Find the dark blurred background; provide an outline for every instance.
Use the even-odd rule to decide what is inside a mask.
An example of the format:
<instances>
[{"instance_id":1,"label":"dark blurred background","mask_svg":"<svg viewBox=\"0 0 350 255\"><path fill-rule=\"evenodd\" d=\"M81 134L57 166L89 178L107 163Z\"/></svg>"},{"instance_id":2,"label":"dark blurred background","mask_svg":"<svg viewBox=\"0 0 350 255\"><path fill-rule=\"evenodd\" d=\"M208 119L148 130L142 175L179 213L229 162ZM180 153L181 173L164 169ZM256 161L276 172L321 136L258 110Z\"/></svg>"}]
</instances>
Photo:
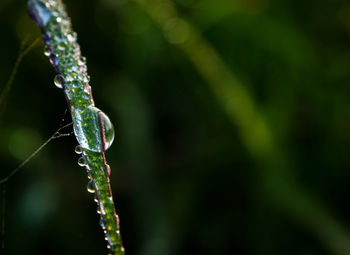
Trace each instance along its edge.
<instances>
[{"instance_id":1,"label":"dark blurred background","mask_svg":"<svg viewBox=\"0 0 350 255\"><path fill-rule=\"evenodd\" d=\"M65 1L83 53L86 57L96 105L107 113L116 127L117 138L106 155L112 168L111 181L125 247L128 255L222 254L251 255L350 255L350 209L348 196L350 188L350 2L342 0L307 1L297 0L165 0L76 0ZM107 254L106 244L98 222L93 196L86 191L87 175L77 164L78 156L73 152L77 140L72 136L52 141L28 164L6 184L6 193L1 199L2 217L5 216L5 254ZM43 52L44 45L41 41L22 61L0 117L0 178L4 177L53 134L62 123L67 106L62 92L53 85L54 72ZM26 1L0 0L0 90L4 88L16 60L21 42L29 35L29 44L40 35L39 30L26 14Z\"/></svg>"}]
</instances>

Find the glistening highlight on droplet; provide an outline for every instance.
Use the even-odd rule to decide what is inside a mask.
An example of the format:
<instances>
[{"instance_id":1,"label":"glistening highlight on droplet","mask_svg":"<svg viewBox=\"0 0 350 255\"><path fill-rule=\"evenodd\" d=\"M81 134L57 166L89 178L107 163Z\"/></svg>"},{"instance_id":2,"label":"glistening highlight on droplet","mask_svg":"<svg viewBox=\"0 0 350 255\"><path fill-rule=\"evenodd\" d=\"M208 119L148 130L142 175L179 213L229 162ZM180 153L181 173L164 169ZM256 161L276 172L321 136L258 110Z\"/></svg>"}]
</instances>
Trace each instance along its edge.
<instances>
[{"instance_id":1,"label":"glistening highlight on droplet","mask_svg":"<svg viewBox=\"0 0 350 255\"><path fill-rule=\"evenodd\" d=\"M84 157L80 157L78 160L78 165L81 166L82 166L82 167L87 165L86 159Z\"/></svg>"},{"instance_id":2,"label":"glistening highlight on droplet","mask_svg":"<svg viewBox=\"0 0 350 255\"><path fill-rule=\"evenodd\" d=\"M54 79L54 83L56 87L62 89L63 87L63 83L64 79L62 75L59 74L55 76Z\"/></svg>"},{"instance_id":3,"label":"glistening highlight on droplet","mask_svg":"<svg viewBox=\"0 0 350 255\"><path fill-rule=\"evenodd\" d=\"M89 181L87 185L87 191L90 193L95 193L95 186L93 182L91 181Z\"/></svg>"},{"instance_id":4,"label":"glistening highlight on droplet","mask_svg":"<svg viewBox=\"0 0 350 255\"><path fill-rule=\"evenodd\" d=\"M82 153L82 147L79 145L78 144L75 148L75 153L80 154Z\"/></svg>"}]
</instances>

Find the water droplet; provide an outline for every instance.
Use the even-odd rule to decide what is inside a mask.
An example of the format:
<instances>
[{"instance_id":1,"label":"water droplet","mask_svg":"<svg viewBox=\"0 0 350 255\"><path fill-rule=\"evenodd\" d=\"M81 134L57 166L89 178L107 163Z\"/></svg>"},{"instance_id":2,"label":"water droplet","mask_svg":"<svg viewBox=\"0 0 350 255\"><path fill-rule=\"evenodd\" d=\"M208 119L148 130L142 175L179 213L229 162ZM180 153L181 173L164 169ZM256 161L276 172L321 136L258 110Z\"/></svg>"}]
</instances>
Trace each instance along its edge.
<instances>
[{"instance_id":1,"label":"water droplet","mask_svg":"<svg viewBox=\"0 0 350 255\"><path fill-rule=\"evenodd\" d=\"M80 157L78 160L78 165L81 166L82 166L82 167L87 165L86 159L84 157Z\"/></svg>"},{"instance_id":2,"label":"water droplet","mask_svg":"<svg viewBox=\"0 0 350 255\"><path fill-rule=\"evenodd\" d=\"M84 79L84 75L83 74L79 74L78 77L79 80L83 81Z\"/></svg>"},{"instance_id":3,"label":"water droplet","mask_svg":"<svg viewBox=\"0 0 350 255\"><path fill-rule=\"evenodd\" d=\"M106 150L110 147L113 142L115 134L114 128L108 116L95 106L89 106L82 110L80 109L72 108L73 124L74 132L79 143L83 148L92 151L97 152L101 152ZM103 125L103 132L101 132L101 128Z\"/></svg>"},{"instance_id":4,"label":"water droplet","mask_svg":"<svg viewBox=\"0 0 350 255\"><path fill-rule=\"evenodd\" d=\"M90 77L91 76L88 75L84 76L84 80L82 80L86 83L90 81Z\"/></svg>"},{"instance_id":5,"label":"water droplet","mask_svg":"<svg viewBox=\"0 0 350 255\"><path fill-rule=\"evenodd\" d=\"M54 83L56 87L61 89L63 88L62 81L64 81L64 79L62 75L58 74L59 75L56 75L54 79Z\"/></svg>"},{"instance_id":6,"label":"water droplet","mask_svg":"<svg viewBox=\"0 0 350 255\"><path fill-rule=\"evenodd\" d=\"M90 193L95 193L95 187L93 182L91 181L89 181L87 187L87 191Z\"/></svg>"},{"instance_id":7,"label":"water droplet","mask_svg":"<svg viewBox=\"0 0 350 255\"><path fill-rule=\"evenodd\" d=\"M28 12L30 16L41 28L45 28L51 16L50 11L47 7L43 1L39 0L29 0L28 3Z\"/></svg>"},{"instance_id":8,"label":"water droplet","mask_svg":"<svg viewBox=\"0 0 350 255\"><path fill-rule=\"evenodd\" d=\"M78 144L75 148L75 153L80 154L82 153L82 147L79 145Z\"/></svg>"},{"instance_id":9,"label":"water droplet","mask_svg":"<svg viewBox=\"0 0 350 255\"><path fill-rule=\"evenodd\" d=\"M106 151L112 144L114 140L115 134L114 128L109 118L106 114L101 111L99 114L102 121L104 133L104 151Z\"/></svg>"},{"instance_id":10,"label":"water droplet","mask_svg":"<svg viewBox=\"0 0 350 255\"><path fill-rule=\"evenodd\" d=\"M68 41L72 43L72 42L76 42L77 40L77 34L75 32L71 32L67 34L67 37Z\"/></svg>"},{"instance_id":11,"label":"water droplet","mask_svg":"<svg viewBox=\"0 0 350 255\"><path fill-rule=\"evenodd\" d=\"M51 53L50 52L49 48L46 46L45 45L44 54L45 56L49 57Z\"/></svg>"},{"instance_id":12,"label":"water droplet","mask_svg":"<svg viewBox=\"0 0 350 255\"><path fill-rule=\"evenodd\" d=\"M57 46L58 50L63 51L66 47L66 43L62 41L60 42L59 42Z\"/></svg>"},{"instance_id":13,"label":"water droplet","mask_svg":"<svg viewBox=\"0 0 350 255\"><path fill-rule=\"evenodd\" d=\"M50 63L55 66L59 65L58 64L58 58L55 54L51 54L50 57Z\"/></svg>"}]
</instances>

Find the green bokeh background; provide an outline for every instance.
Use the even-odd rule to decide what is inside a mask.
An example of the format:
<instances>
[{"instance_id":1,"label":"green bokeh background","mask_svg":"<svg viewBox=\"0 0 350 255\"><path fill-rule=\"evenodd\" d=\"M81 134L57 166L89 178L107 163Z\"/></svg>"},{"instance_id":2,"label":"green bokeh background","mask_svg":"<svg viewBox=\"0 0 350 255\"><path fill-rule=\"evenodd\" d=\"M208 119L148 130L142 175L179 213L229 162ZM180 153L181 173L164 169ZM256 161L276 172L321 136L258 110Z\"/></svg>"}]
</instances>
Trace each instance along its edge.
<instances>
[{"instance_id":1,"label":"green bokeh background","mask_svg":"<svg viewBox=\"0 0 350 255\"><path fill-rule=\"evenodd\" d=\"M106 154L112 168L111 181L125 247L128 255L226 254L246 255L350 255L350 185L350 2L341 0L306 1L298 0L178 0L160 4L156 1L118 0L77 0L65 2L83 53L86 57L96 105L107 113L116 127L117 138ZM5 198L1 198L1 209L5 203L5 254L108 254L99 224L93 196L86 191L87 175L77 164L78 155L74 154L75 138L71 136L55 140L48 145L6 185ZM53 83L54 72L43 52L44 47L41 41L23 60L0 116L0 177L4 177L55 132L64 118L69 122L64 95ZM39 29L26 15L26 1L0 0L0 89L4 88L16 60L21 42L29 35L31 41L40 36ZM239 98L225 95L238 87L243 94L237 94ZM240 95L246 95L249 100L240 104ZM186 47L193 36L201 39ZM175 10L175 17L168 12ZM254 104L253 115L250 110Z\"/></svg>"}]
</instances>

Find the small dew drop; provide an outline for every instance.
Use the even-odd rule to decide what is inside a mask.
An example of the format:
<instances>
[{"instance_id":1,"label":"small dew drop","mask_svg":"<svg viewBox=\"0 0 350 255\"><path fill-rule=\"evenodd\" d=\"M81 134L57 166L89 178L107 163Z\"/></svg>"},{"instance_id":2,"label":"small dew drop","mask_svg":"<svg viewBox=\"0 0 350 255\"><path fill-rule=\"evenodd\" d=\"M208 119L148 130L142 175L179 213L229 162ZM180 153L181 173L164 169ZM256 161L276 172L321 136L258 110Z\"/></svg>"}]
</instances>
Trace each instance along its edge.
<instances>
[{"instance_id":1,"label":"small dew drop","mask_svg":"<svg viewBox=\"0 0 350 255\"><path fill-rule=\"evenodd\" d=\"M87 191L90 193L95 193L95 187L93 182L91 181L89 181L87 187Z\"/></svg>"},{"instance_id":2,"label":"small dew drop","mask_svg":"<svg viewBox=\"0 0 350 255\"><path fill-rule=\"evenodd\" d=\"M87 76L84 76L84 80L82 80L86 83L90 81L90 79L89 75L85 75Z\"/></svg>"},{"instance_id":3,"label":"small dew drop","mask_svg":"<svg viewBox=\"0 0 350 255\"><path fill-rule=\"evenodd\" d=\"M67 35L68 41L72 43L72 42L76 42L77 38L77 34L74 32L69 33Z\"/></svg>"},{"instance_id":4,"label":"small dew drop","mask_svg":"<svg viewBox=\"0 0 350 255\"><path fill-rule=\"evenodd\" d=\"M66 43L62 41L60 42L59 42L57 46L58 50L62 51L65 50L66 46Z\"/></svg>"},{"instance_id":5,"label":"small dew drop","mask_svg":"<svg viewBox=\"0 0 350 255\"><path fill-rule=\"evenodd\" d=\"M82 153L82 147L79 145L78 144L75 148L75 153L80 154Z\"/></svg>"},{"instance_id":6,"label":"small dew drop","mask_svg":"<svg viewBox=\"0 0 350 255\"><path fill-rule=\"evenodd\" d=\"M48 57L50 56L50 51L48 47L46 46L44 50L44 55Z\"/></svg>"},{"instance_id":7,"label":"small dew drop","mask_svg":"<svg viewBox=\"0 0 350 255\"><path fill-rule=\"evenodd\" d=\"M51 54L50 57L50 63L55 66L59 65L58 64L58 58L55 54Z\"/></svg>"},{"instance_id":8,"label":"small dew drop","mask_svg":"<svg viewBox=\"0 0 350 255\"><path fill-rule=\"evenodd\" d=\"M78 165L81 166L82 166L82 167L87 165L86 159L84 157L80 157L78 160Z\"/></svg>"},{"instance_id":9,"label":"small dew drop","mask_svg":"<svg viewBox=\"0 0 350 255\"><path fill-rule=\"evenodd\" d=\"M63 88L62 81L65 79L61 76L63 75L57 74L59 75L56 75L54 79L54 83L56 87L61 89Z\"/></svg>"}]
</instances>

